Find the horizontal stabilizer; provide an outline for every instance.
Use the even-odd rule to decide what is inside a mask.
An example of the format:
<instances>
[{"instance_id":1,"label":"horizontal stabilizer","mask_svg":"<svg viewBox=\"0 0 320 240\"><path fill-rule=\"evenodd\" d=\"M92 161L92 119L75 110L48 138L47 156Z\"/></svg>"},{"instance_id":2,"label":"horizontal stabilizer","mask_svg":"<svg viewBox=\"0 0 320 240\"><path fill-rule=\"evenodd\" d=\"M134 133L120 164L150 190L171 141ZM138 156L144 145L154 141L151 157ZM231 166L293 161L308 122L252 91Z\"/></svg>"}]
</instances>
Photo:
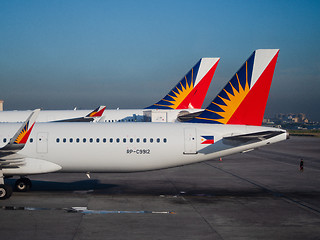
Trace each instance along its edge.
<instances>
[{"instance_id":1,"label":"horizontal stabilizer","mask_svg":"<svg viewBox=\"0 0 320 240\"><path fill-rule=\"evenodd\" d=\"M62 169L61 166L51 162L39 159L29 158L22 158L20 159L24 161L16 161L16 165L14 161L10 160L7 161L8 165L7 166L3 164L3 170L5 175L25 175L38 174L54 172L58 171ZM6 162L5 160L4 163Z\"/></svg>"},{"instance_id":2,"label":"horizontal stabilizer","mask_svg":"<svg viewBox=\"0 0 320 240\"><path fill-rule=\"evenodd\" d=\"M190 113L178 116L177 119L180 122L187 122L193 119L194 118L199 116L203 111L197 111L199 112Z\"/></svg>"},{"instance_id":3,"label":"horizontal stabilizer","mask_svg":"<svg viewBox=\"0 0 320 240\"><path fill-rule=\"evenodd\" d=\"M102 118L101 117L103 113L106 108L106 106L100 106L85 116L77 118L74 118L59 120L53 122L92 122L98 118Z\"/></svg>"},{"instance_id":4,"label":"horizontal stabilizer","mask_svg":"<svg viewBox=\"0 0 320 240\"><path fill-rule=\"evenodd\" d=\"M240 135L227 137L224 137L222 141L223 141L223 144L233 146L238 146L242 145L249 144L266 140L279 135L285 133L284 131L265 131L263 132L259 132L247 134Z\"/></svg>"}]
</instances>

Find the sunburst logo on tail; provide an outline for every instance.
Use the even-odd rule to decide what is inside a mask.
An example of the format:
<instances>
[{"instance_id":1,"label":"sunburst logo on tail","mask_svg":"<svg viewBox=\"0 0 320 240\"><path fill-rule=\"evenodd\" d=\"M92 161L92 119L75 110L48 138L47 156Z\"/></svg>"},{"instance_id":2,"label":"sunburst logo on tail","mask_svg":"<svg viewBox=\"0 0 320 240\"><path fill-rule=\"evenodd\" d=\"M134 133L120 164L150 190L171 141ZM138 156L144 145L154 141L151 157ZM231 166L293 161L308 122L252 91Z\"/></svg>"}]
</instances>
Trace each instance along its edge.
<instances>
[{"instance_id":1,"label":"sunburst logo on tail","mask_svg":"<svg viewBox=\"0 0 320 240\"><path fill-rule=\"evenodd\" d=\"M230 84L232 88L233 92L233 94L230 93L225 90L224 90L226 93L229 99L223 98L219 96L221 98L225 105L214 103L215 104L220 107L223 111L224 112L215 112L223 118L215 120L225 125L232 116L238 107L246 96L250 89L249 88L247 80L246 83L245 88L242 88L237 74L236 74L238 81L239 87L239 91L238 91L233 87L231 83Z\"/></svg>"},{"instance_id":2,"label":"sunburst logo on tail","mask_svg":"<svg viewBox=\"0 0 320 240\"><path fill-rule=\"evenodd\" d=\"M29 124L29 122L26 123L26 124L20 132L20 133L14 142L14 144L25 144L27 141L34 125L34 122L33 124L28 130Z\"/></svg>"},{"instance_id":3,"label":"sunburst logo on tail","mask_svg":"<svg viewBox=\"0 0 320 240\"><path fill-rule=\"evenodd\" d=\"M184 78L184 84L182 84L182 81L173 89L171 91L162 101L168 102L168 105L158 104L154 104L155 106L159 106L168 107L173 109L177 109L178 107L194 88L194 77L193 70L192 68L191 73L190 79L189 81L186 75Z\"/></svg>"},{"instance_id":4,"label":"sunburst logo on tail","mask_svg":"<svg viewBox=\"0 0 320 240\"><path fill-rule=\"evenodd\" d=\"M103 113L106 108L106 106L100 106L87 115L85 116L88 117L101 117Z\"/></svg>"},{"instance_id":5,"label":"sunburst logo on tail","mask_svg":"<svg viewBox=\"0 0 320 240\"><path fill-rule=\"evenodd\" d=\"M245 76L245 80L244 87L240 82L239 76L236 72L236 81L230 81L229 83L217 97L219 101L215 99L212 103L212 105L207 111L215 113L217 117L212 119L197 117L195 117L199 119L210 120L215 121L222 124L227 124L229 120L237 109L241 103L245 98L250 90L248 78L247 61L245 64L246 69ZM243 82L244 78L241 82ZM228 86L228 90L226 90Z\"/></svg>"},{"instance_id":6,"label":"sunburst logo on tail","mask_svg":"<svg viewBox=\"0 0 320 240\"><path fill-rule=\"evenodd\" d=\"M95 115L96 113L97 115L97 111L94 111L90 113L89 116L90 117L94 117Z\"/></svg>"},{"instance_id":7,"label":"sunburst logo on tail","mask_svg":"<svg viewBox=\"0 0 320 240\"><path fill-rule=\"evenodd\" d=\"M27 134L28 130L29 122L28 122L21 131L20 133L14 142L14 143L19 144L20 144L25 135Z\"/></svg>"},{"instance_id":8,"label":"sunburst logo on tail","mask_svg":"<svg viewBox=\"0 0 320 240\"><path fill-rule=\"evenodd\" d=\"M176 109L181 103L189 94L193 89L194 87L193 76L193 72L192 70L192 75L190 83L190 86L189 84L186 75L185 78L185 85L184 87L180 81L180 88L176 87L174 91L173 89L170 94L167 95L173 99L171 100L167 100L163 99L163 100L169 102L171 105L169 107Z\"/></svg>"}]
</instances>

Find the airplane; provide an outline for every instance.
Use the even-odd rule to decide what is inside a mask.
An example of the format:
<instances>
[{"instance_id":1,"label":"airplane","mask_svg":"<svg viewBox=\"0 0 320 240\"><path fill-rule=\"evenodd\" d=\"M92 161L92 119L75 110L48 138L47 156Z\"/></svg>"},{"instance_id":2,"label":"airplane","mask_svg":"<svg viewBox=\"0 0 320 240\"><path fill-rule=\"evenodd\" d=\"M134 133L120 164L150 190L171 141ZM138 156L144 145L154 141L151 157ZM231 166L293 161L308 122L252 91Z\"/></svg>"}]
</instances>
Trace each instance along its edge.
<instances>
[{"instance_id":1,"label":"airplane","mask_svg":"<svg viewBox=\"0 0 320 240\"><path fill-rule=\"evenodd\" d=\"M91 110L41 110L36 122L64 121L68 122L81 121L94 121L92 120L103 122L139 122L143 121L172 122L176 121L178 116L199 111L201 108L205 97L220 59L221 58L201 58L193 67L162 100L144 109L109 109L102 111L105 106L100 106L100 109L94 110L101 113L93 118L87 116L93 113L87 113ZM32 111L0 111L0 122L24 122L26 118L30 115Z\"/></svg>"},{"instance_id":2,"label":"airplane","mask_svg":"<svg viewBox=\"0 0 320 240\"><path fill-rule=\"evenodd\" d=\"M154 123L146 122L134 123L130 122L122 123L84 122L34 123L38 110L34 111L22 126L16 123L0 123L0 199L8 199L12 193L12 188L4 183L4 177L20 176L15 185L17 191L28 191L31 186L31 181L24 176L35 174L57 172L74 173L112 172L123 173L163 169L210 160L237 153L247 152L259 147L285 140L289 137L286 131L278 128L262 127L261 113L263 116L278 55L279 49L258 49L252 54L208 107L198 116L186 122L172 123Z\"/></svg>"}]
</instances>

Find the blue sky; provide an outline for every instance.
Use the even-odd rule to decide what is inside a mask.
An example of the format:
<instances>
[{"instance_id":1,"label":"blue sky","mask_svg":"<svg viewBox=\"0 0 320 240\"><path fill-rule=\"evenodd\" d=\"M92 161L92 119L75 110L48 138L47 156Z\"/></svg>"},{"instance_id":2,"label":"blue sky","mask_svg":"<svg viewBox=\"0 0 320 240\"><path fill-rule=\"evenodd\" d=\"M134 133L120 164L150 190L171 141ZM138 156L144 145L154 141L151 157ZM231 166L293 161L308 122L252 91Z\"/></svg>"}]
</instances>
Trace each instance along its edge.
<instances>
[{"instance_id":1,"label":"blue sky","mask_svg":"<svg viewBox=\"0 0 320 240\"><path fill-rule=\"evenodd\" d=\"M105 105L109 108L141 108L151 105L165 95L201 57L222 57L205 101L204 108L222 88L255 49L264 48L279 48L280 52L266 111L266 116L272 116L279 112L305 112L311 119L320 121L319 101L320 79L320 13L320 1L124 1L76 0L61 1L49 0L29 1L1 0L0 5L0 79L1 83L0 98L5 100L5 110L38 108L51 109L93 108L99 105Z\"/></svg>"}]
</instances>

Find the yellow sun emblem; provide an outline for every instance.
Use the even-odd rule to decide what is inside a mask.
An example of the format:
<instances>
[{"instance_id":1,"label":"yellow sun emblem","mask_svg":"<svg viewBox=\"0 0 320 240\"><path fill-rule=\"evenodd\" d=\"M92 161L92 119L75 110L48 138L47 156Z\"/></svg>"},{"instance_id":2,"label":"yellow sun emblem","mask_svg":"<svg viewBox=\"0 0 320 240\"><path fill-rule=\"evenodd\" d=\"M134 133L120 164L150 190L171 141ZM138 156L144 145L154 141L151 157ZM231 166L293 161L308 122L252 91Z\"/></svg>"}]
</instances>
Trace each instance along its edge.
<instances>
[{"instance_id":1,"label":"yellow sun emblem","mask_svg":"<svg viewBox=\"0 0 320 240\"><path fill-rule=\"evenodd\" d=\"M24 137L26 135L29 123L28 122L24 128L23 128L18 136L14 142L15 143L19 144Z\"/></svg>"},{"instance_id":2,"label":"yellow sun emblem","mask_svg":"<svg viewBox=\"0 0 320 240\"><path fill-rule=\"evenodd\" d=\"M185 75L185 85L184 87L181 81L180 84L180 89L179 87L179 83L168 95L174 100L170 100L162 99L162 100L167 102L171 104L169 105L165 105L155 104L153 105L169 107L173 109L177 109L178 107L185 99L193 89L194 87L193 73L193 69L192 69L190 85L189 85L187 77Z\"/></svg>"},{"instance_id":3,"label":"yellow sun emblem","mask_svg":"<svg viewBox=\"0 0 320 240\"><path fill-rule=\"evenodd\" d=\"M209 109L206 109L206 111L212 112L217 114L221 116L223 118L219 119L213 119L216 121L223 124L227 124L229 120L247 95L250 90L248 82L247 61L246 63L246 81L244 89L241 84L237 73L236 72L236 76L238 81L239 90L237 90L232 84L230 80L230 84L232 88L233 94L228 92L224 88L223 90L227 95L229 99L225 98L224 98L219 95L217 96L225 103L223 104L218 104L214 102L211 103L217 106L224 111L221 112L213 111Z\"/></svg>"}]
</instances>

